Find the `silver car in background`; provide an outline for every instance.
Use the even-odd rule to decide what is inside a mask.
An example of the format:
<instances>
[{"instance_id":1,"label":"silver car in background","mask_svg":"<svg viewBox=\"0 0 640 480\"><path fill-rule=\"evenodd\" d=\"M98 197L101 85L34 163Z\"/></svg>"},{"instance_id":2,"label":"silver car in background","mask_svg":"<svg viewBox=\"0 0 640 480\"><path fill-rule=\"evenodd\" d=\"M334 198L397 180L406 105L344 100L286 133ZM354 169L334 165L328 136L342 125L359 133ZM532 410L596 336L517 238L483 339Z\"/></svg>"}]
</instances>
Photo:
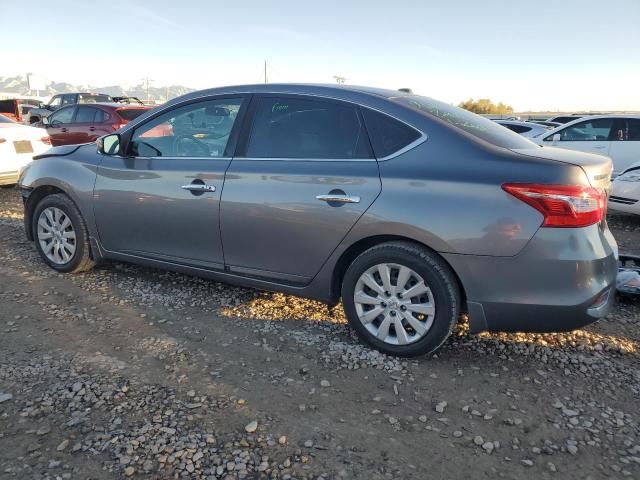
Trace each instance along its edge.
<instances>
[{"instance_id":1,"label":"silver car in background","mask_svg":"<svg viewBox=\"0 0 640 480\"><path fill-rule=\"evenodd\" d=\"M341 299L350 324L364 341L391 355L416 355L434 351L445 341L464 311L469 315L471 331L563 331L577 328L605 316L611 308L616 270L616 246L604 217L612 166L608 157L539 146L493 122L442 102L404 92L359 87L269 84L211 89L187 94L135 119L118 133L102 137L97 144L57 147L36 158L19 179L25 210L25 230L46 264L60 272L84 271L102 260L126 261L193 274L239 285L296 294L336 305Z\"/></svg>"}]
</instances>

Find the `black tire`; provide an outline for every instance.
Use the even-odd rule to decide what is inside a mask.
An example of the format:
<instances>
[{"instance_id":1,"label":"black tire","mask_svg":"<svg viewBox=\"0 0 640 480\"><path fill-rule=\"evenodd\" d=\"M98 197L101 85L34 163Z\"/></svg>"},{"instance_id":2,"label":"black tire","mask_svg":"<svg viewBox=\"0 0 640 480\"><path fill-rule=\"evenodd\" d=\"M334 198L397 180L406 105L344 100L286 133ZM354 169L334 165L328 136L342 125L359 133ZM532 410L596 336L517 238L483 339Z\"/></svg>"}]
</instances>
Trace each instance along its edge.
<instances>
[{"instance_id":1,"label":"black tire","mask_svg":"<svg viewBox=\"0 0 640 480\"><path fill-rule=\"evenodd\" d=\"M85 222L79 210L70 198L63 194L53 194L43 198L35 207L32 218L32 226L36 249L46 264L54 270L65 273L73 273L85 271L91 269L95 264L90 255L89 236ZM60 209L69 219L76 235L75 242L75 251L68 262L60 264L54 262L47 257L43 250L38 237L38 220L43 210L50 207L54 207Z\"/></svg>"},{"instance_id":2,"label":"black tire","mask_svg":"<svg viewBox=\"0 0 640 480\"><path fill-rule=\"evenodd\" d=\"M363 341L384 353L399 356L415 356L431 353L438 349L450 335L459 318L460 308L460 293L455 276L450 267L436 254L418 245L408 242L399 241L385 243L372 247L358 256L347 269L342 282L342 299L346 315L350 324ZM354 293L359 277L370 268L380 263L394 263L408 267L421 276L430 289L436 306L433 324L423 337L407 345L394 345L380 340L365 327L358 317L354 300Z\"/></svg>"}]
</instances>

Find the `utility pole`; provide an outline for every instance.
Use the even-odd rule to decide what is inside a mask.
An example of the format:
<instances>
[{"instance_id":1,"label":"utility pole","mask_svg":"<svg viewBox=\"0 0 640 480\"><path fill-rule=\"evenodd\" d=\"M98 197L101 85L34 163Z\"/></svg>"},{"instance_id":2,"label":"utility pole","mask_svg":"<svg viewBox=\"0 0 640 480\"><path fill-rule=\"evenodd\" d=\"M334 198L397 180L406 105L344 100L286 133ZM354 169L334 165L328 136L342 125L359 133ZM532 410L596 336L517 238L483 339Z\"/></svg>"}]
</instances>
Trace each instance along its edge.
<instances>
[{"instance_id":1,"label":"utility pole","mask_svg":"<svg viewBox=\"0 0 640 480\"><path fill-rule=\"evenodd\" d=\"M264 83L266 84L268 83L267 72L267 62L265 59L264 64Z\"/></svg>"},{"instance_id":2,"label":"utility pole","mask_svg":"<svg viewBox=\"0 0 640 480\"><path fill-rule=\"evenodd\" d=\"M153 80L148 77L146 77L142 79L145 85L146 95L146 101L149 102L150 100L149 92L150 86L150 84L155 80Z\"/></svg>"}]
</instances>

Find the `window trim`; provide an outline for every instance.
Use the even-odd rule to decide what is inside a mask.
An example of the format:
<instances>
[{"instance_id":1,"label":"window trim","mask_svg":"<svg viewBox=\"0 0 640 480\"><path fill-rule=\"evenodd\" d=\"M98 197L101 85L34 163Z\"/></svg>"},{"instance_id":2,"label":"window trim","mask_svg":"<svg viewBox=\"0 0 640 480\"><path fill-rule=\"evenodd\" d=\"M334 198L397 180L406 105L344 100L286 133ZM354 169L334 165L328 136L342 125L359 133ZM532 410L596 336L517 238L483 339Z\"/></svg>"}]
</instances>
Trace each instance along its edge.
<instances>
[{"instance_id":1,"label":"window trim","mask_svg":"<svg viewBox=\"0 0 640 480\"><path fill-rule=\"evenodd\" d=\"M375 153L372 142L370 141L374 156L378 162L386 161L390 160L407 152L425 142L430 137L426 133L405 121L378 109L366 106L358 106L362 109L368 109L397 121L417 132L419 135L417 139L398 150L384 157L379 158L375 157ZM367 129L367 134L370 140L371 137L365 124L365 129Z\"/></svg>"},{"instance_id":2,"label":"window trim","mask_svg":"<svg viewBox=\"0 0 640 480\"><path fill-rule=\"evenodd\" d=\"M247 109L251 99L251 94L239 93L227 94L211 95L194 98L183 102L168 106L150 116L140 123L133 125L133 128L127 129L120 135L120 151L126 153L117 155L124 158L136 160L179 160L203 160L207 161L218 160L229 160L233 158L238 144L238 138L244 125ZM229 139L222 156L218 157L198 157L176 156L160 156L144 157L132 155L130 150L132 138L136 131L166 113L194 104L236 98L241 100L239 111L229 136ZM131 125L133 121L126 125Z\"/></svg>"},{"instance_id":3,"label":"window trim","mask_svg":"<svg viewBox=\"0 0 640 480\"><path fill-rule=\"evenodd\" d=\"M308 162L366 162L377 161L370 139L368 131L358 103L343 100L325 96L313 95L303 93L299 94L269 92L267 93L256 93L251 100L241 134L241 140L238 144L235 153L234 160L247 161L285 161ZM249 157L246 155L248 146L253 132L259 102L266 98L289 98L297 100L310 100L350 107L354 109L361 127L366 139L369 157L367 158L309 158L297 157L293 158L287 157Z\"/></svg>"}]
</instances>

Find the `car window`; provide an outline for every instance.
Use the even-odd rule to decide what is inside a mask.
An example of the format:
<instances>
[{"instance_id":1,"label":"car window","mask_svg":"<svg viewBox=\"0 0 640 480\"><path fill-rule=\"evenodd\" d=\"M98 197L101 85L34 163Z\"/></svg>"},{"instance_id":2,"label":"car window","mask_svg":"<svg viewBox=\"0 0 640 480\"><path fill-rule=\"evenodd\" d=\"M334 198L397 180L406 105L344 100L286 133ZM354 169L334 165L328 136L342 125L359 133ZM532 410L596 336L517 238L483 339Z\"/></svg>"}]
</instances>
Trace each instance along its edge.
<instances>
[{"instance_id":1,"label":"car window","mask_svg":"<svg viewBox=\"0 0 640 480\"><path fill-rule=\"evenodd\" d=\"M377 158L384 158L400 150L415 141L421 137L421 133L409 126L387 115L366 108L362 108L363 117L368 131L370 140Z\"/></svg>"},{"instance_id":2,"label":"car window","mask_svg":"<svg viewBox=\"0 0 640 480\"><path fill-rule=\"evenodd\" d=\"M502 125L512 131L519 134L527 132L533 129L532 128L532 127L521 125L505 123L500 123L500 125Z\"/></svg>"},{"instance_id":3,"label":"car window","mask_svg":"<svg viewBox=\"0 0 640 480\"><path fill-rule=\"evenodd\" d=\"M80 106L82 107L78 107L74 123L92 123L96 122L96 114L102 119L102 111L95 108L90 107L86 107Z\"/></svg>"},{"instance_id":4,"label":"car window","mask_svg":"<svg viewBox=\"0 0 640 480\"><path fill-rule=\"evenodd\" d=\"M601 118L603 119L585 120L555 133L560 133L560 141L607 141L610 137L611 131L613 126L614 120L613 118ZM548 136L545 140L549 139Z\"/></svg>"},{"instance_id":5,"label":"car window","mask_svg":"<svg viewBox=\"0 0 640 480\"><path fill-rule=\"evenodd\" d=\"M54 96L49 103L49 107L50 106L56 107L61 105L62 96Z\"/></svg>"},{"instance_id":6,"label":"car window","mask_svg":"<svg viewBox=\"0 0 640 480\"><path fill-rule=\"evenodd\" d=\"M450 124L480 139L500 147L511 149L532 148L532 142L492 121L468 111L430 98L417 95L405 95L390 99L429 116L433 116Z\"/></svg>"},{"instance_id":7,"label":"car window","mask_svg":"<svg viewBox=\"0 0 640 480\"><path fill-rule=\"evenodd\" d=\"M110 96L102 94L78 94L78 103L107 103L112 102L112 98Z\"/></svg>"},{"instance_id":8,"label":"car window","mask_svg":"<svg viewBox=\"0 0 640 480\"><path fill-rule=\"evenodd\" d=\"M75 103L75 95L73 94L69 95L63 95L62 100L62 105L70 105Z\"/></svg>"},{"instance_id":9,"label":"car window","mask_svg":"<svg viewBox=\"0 0 640 480\"><path fill-rule=\"evenodd\" d=\"M640 141L640 119L636 119L620 118L615 126L616 130L612 140L619 141Z\"/></svg>"},{"instance_id":10,"label":"car window","mask_svg":"<svg viewBox=\"0 0 640 480\"><path fill-rule=\"evenodd\" d=\"M0 112L5 113L11 113L11 114L15 113L16 103L14 100L0 100Z\"/></svg>"},{"instance_id":11,"label":"car window","mask_svg":"<svg viewBox=\"0 0 640 480\"><path fill-rule=\"evenodd\" d=\"M48 118L49 124L67 124L71 122L75 109L73 106L68 108L63 108L50 115Z\"/></svg>"},{"instance_id":12,"label":"car window","mask_svg":"<svg viewBox=\"0 0 640 480\"><path fill-rule=\"evenodd\" d=\"M370 158L371 154L366 135L355 107L334 102L303 98L269 96L259 99L247 148L246 157L260 158L341 159Z\"/></svg>"},{"instance_id":13,"label":"car window","mask_svg":"<svg viewBox=\"0 0 640 480\"><path fill-rule=\"evenodd\" d=\"M149 110L145 108L120 108L115 111L121 118L127 121L131 121Z\"/></svg>"},{"instance_id":14,"label":"car window","mask_svg":"<svg viewBox=\"0 0 640 480\"><path fill-rule=\"evenodd\" d=\"M131 154L140 157L222 157L230 153L225 153L230 135L242 103L243 98L228 98L216 100L203 101L176 108L166 112L136 129L130 143Z\"/></svg>"}]
</instances>

